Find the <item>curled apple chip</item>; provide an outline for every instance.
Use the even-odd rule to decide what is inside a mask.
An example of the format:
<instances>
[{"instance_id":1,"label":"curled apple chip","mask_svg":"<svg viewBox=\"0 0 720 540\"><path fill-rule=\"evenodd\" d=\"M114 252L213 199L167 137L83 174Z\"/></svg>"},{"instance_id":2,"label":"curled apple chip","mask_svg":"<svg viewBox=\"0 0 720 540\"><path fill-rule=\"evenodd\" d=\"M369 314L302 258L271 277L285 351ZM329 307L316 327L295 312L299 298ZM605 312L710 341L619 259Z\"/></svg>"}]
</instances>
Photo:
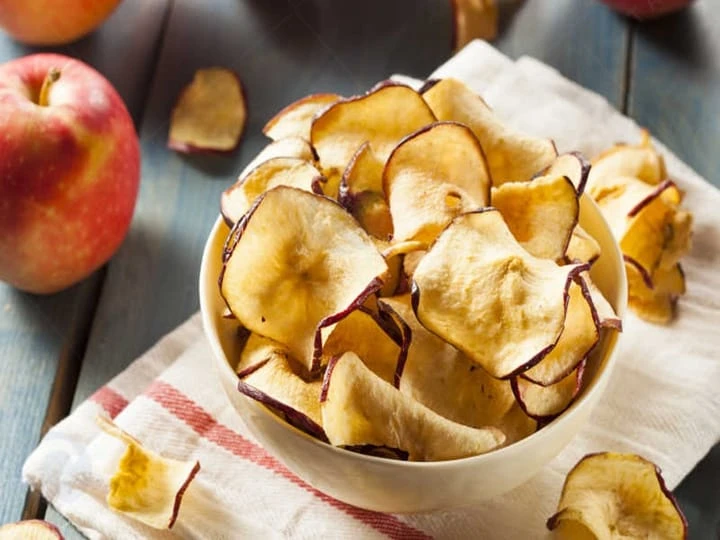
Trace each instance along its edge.
<instances>
[{"instance_id":1,"label":"curled apple chip","mask_svg":"<svg viewBox=\"0 0 720 540\"><path fill-rule=\"evenodd\" d=\"M599 243L586 231L577 223L572 232L565 255L566 260L571 263L584 263L591 264L595 262L601 254L601 249Z\"/></svg>"},{"instance_id":2,"label":"curled apple chip","mask_svg":"<svg viewBox=\"0 0 720 540\"><path fill-rule=\"evenodd\" d=\"M321 380L307 381L293 369L291 361L281 349L276 348L262 361L253 365L239 373L238 390L243 394L269 407L290 424L322 440L327 440L323 431L319 400L321 385Z\"/></svg>"},{"instance_id":3,"label":"curled apple chip","mask_svg":"<svg viewBox=\"0 0 720 540\"><path fill-rule=\"evenodd\" d=\"M454 51L458 51L468 43L476 38L488 41L495 39L498 29L498 8L496 0L451 0L453 16L453 33L452 42Z\"/></svg>"},{"instance_id":4,"label":"curled apple chip","mask_svg":"<svg viewBox=\"0 0 720 540\"><path fill-rule=\"evenodd\" d=\"M258 197L270 189L280 185L293 187L321 194L325 179L319 171L309 161L297 158L283 157L276 157L263 162L245 176L240 178L238 182L223 192L221 196L221 212L226 222L232 226L250 209Z\"/></svg>"},{"instance_id":5,"label":"curled apple chip","mask_svg":"<svg viewBox=\"0 0 720 540\"><path fill-rule=\"evenodd\" d=\"M591 186L606 179L627 176L636 178L651 185L659 184L667 178L667 173L663 157L655 150L648 132L644 130L642 134L641 141L639 145L619 144L607 150L594 159L588 181Z\"/></svg>"},{"instance_id":6,"label":"curled apple chip","mask_svg":"<svg viewBox=\"0 0 720 540\"><path fill-rule=\"evenodd\" d=\"M105 417L97 416L96 421L100 428L109 435L125 443L127 447L117 466L117 470L109 482L110 488L106 499L109 507L156 529L168 529L172 528L178 516L184 493L200 469L200 463L196 461L182 461L164 457L146 448L136 439Z\"/></svg>"},{"instance_id":7,"label":"curled apple chip","mask_svg":"<svg viewBox=\"0 0 720 540\"><path fill-rule=\"evenodd\" d=\"M681 265L678 263L668 269L659 268L651 275L647 275L642 268L630 258L625 258L625 266L628 282L628 304L640 318L658 324L667 324L672 320L675 312L678 297L685 293L686 288L684 275Z\"/></svg>"},{"instance_id":8,"label":"curled apple chip","mask_svg":"<svg viewBox=\"0 0 720 540\"><path fill-rule=\"evenodd\" d=\"M246 336L245 342L240 353L240 358L235 369L236 373L240 376L244 373L251 371L261 364L277 355L287 357L290 351L283 345L273 340L252 332Z\"/></svg>"},{"instance_id":9,"label":"curled apple chip","mask_svg":"<svg viewBox=\"0 0 720 540\"><path fill-rule=\"evenodd\" d=\"M376 375L351 351L329 362L324 378L321 404L323 423L328 438L334 446L351 447L369 445L396 449L406 453L410 461L430 461L455 459L485 453L501 445L504 441L504 434L493 427L479 429L466 426L448 420L416 401Z\"/></svg>"},{"instance_id":10,"label":"curled apple chip","mask_svg":"<svg viewBox=\"0 0 720 540\"><path fill-rule=\"evenodd\" d=\"M492 377L453 346L431 333L418 322L412 309L410 295L382 299L382 302L392 307L409 326L412 334L407 360L400 381L399 390L442 416L454 422L476 428L495 427L504 433L506 446L534 432L537 427L536 422L524 414L517 414L517 406L509 382Z\"/></svg>"},{"instance_id":11,"label":"curled apple chip","mask_svg":"<svg viewBox=\"0 0 720 540\"><path fill-rule=\"evenodd\" d=\"M483 151L476 137L468 127L455 122L437 122L424 127L402 140L388 158L383 174L384 191L388 200L394 228L394 239L398 241L417 240L430 243L454 217L462 213L484 207L489 203L489 194L491 183Z\"/></svg>"},{"instance_id":12,"label":"curled apple chip","mask_svg":"<svg viewBox=\"0 0 720 540\"><path fill-rule=\"evenodd\" d=\"M559 266L553 261L533 257L518 244L497 209L460 215L446 228L420 262L413 276L413 305L417 318L424 326L462 351L495 378L508 378L527 370L539 362L555 347L564 327L568 293L573 277L586 267L575 265Z\"/></svg>"},{"instance_id":13,"label":"curled apple chip","mask_svg":"<svg viewBox=\"0 0 720 540\"><path fill-rule=\"evenodd\" d=\"M303 160L312 162L315 158L314 153L309 141L300 137L288 137L273 141L268 144L249 162L238 176L238 178L243 178L265 161L275 158L298 158Z\"/></svg>"},{"instance_id":14,"label":"curled apple chip","mask_svg":"<svg viewBox=\"0 0 720 540\"><path fill-rule=\"evenodd\" d=\"M574 370L593 348L599 339L600 335L592 305L584 293L582 286L576 283L571 283L569 290L569 298L563 330L554 348L538 363L520 376L538 385L547 386L556 384Z\"/></svg>"},{"instance_id":15,"label":"curled apple chip","mask_svg":"<svg viewBox=\"0 0 720 540\"><path fill-rule=\"evenodd\" d=\"M399 141L405 136L430 123L436 121L434 115L420 95L410 87L393 83L385 83L377 86L364 95L340 100L326 109L313 120L311 129L310 140L317 153L322 171L328 177L329 183L328 195L335 196L342 174L358 149L367 142L380 162L384 163Z\"/></svg>"},{"instance_id":16,"label":"curled apple chip","mask_svg":"<svg viewBox=\"0 0 720 540\"><path fill-rule=\"evenodd\" d=\"M581 288L583 294L592 310L595 323L598 329L603 328L609 328L622 331L622 321L606 298L592 280L588 272L583 272L578 276L577 281Z\"/></svg>"},{"instance_id":17,"label":"curled apple chip","mask_svg":"<svg viewBox=\"0 0 720 540\"><path fill-rule=\"evenodd\" d=\"M538 420L546 421L559 415L570 406L582 388L585 360L582 360L573 371L555 383L545 386L534 383L522 377L514 377L511 382L512 390L521 408L528 416Z\"/></svg>"},{"instance_id":18,"label":"curled apple chip","mask_svg":"<svg viewBox=\"0 0 720 540\"><path fill-rule=\"evenodd\" d=\"M493 184L497 186L507 182L528 180L552 164L558 155L553 140L532 137L517 132L502 124L482 98L460 81L453 79L442 79L427 88L422 95L437 119L443 121L456 121L467 125L475 134L484 150Z\"/></svg>"},{"instance_id":19,"label":"curled apple chip","mask_svg":"<svg viewBox=\"0 0 720 540\"><path fill-rule=\"evenodd\" d=\"M176 151L185 153L206 151L229 152L236 148L244 130L247 118L247 106L241 82L235 73L227 69L215 67L196 71L193 80L182 92L173 110L169 130L168 147Z\"/></svg>"},{"instance_id":20,"label":"curled apple chip","mask_svg":"<svg viewBox=\"0 0 720 540\"><path fill-rule=\"evenodd\" d=\"M492 205L499 210L513 235L524 249L536 257L557 260L563 259L579 216L579 203L575 188L570 180L563 176L540 176L528 182L507 183L492 189Z\"/></svg>"},{"instance_id":21,"label":"curled apple chip","mask_svg":"<svg viewBox=\"0 0 720 540\"><path fill-rule=\"evenodd\" d=\"M37 519L32 519L12 523L8 523L0 526L0 540L63 540L64 538L56 526L48 522Z\"/></svg>"},{"instance_id":22,"label":"curled apple chip","mask_svg":"<svg viewBox=\"0 0 720 540\"><path fill-rule=\"evenodd\" d=\"M541 175L553 177L564 176L570 180L574 186L579 197L584 191L585 187L591 167L589 162L580 152L569 152L558 156L547 169L542 172Z\"/></svg>"},{"instance_id":23,"label":"curled apple chip","mask_svg":"<svg viewBox=\"0 0 720 540\"><path fill-rule=\"evenodd\" d=\"M339 204L325 197L287 186L278 186L265 193L230 233L225 248L223 269L220 278L220 290L226 304L245 328L281 343L289 349L292 356L313 373L321 367L322 329L338 322L363 303L366 298L382 286L381 276L388 271L387 264L369 236Z\"/></svg>"},{"instance_id":24,"label":"curled apple chip","mask_svg":"<svg viewBox=\"0 0 720 540\"><path fill-rule=\"evenodd\" d=\"M606 540L625 538L642 538L664 540L679 540L687 538L687 523L674 498L666 486L658 467L651 462L637 455L608 452L586 455L567 475L558 506L558 512L548 519L547 526L558 538L572 540L587 538Z\"/></svg>"},{"instance_id":25,"label":"curled apple chip","mask_svg":"<svg viewBox=\"0 0 720 540\"><path fill-rule=\"evenodd\" d=\"M310 128L314 117L334 103L340 100L342 96L331 93L321 93L310 95L300 99L285 107L266 123L262 131L269 139L278 140L290 137L299 137L310 140Z\"/></svg>"}]
</instances>

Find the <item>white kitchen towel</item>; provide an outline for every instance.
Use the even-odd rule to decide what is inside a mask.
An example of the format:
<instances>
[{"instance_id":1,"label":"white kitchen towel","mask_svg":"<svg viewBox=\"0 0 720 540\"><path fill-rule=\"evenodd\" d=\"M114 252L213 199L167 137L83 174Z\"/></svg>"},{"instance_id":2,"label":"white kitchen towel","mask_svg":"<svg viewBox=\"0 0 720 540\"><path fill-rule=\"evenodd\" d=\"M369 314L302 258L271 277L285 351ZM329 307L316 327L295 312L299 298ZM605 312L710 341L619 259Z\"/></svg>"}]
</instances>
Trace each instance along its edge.
<instances>
[{"instance_id":1,"label":"white kitchen towel","mask_svg":"<svg viewBox=\"0 0 720 540\"><path fill-rule=\"evenodd\" d=\"M638 452L661 466L668 484L673 489L720 438L720 333L716 330L720 317L720 275L717 265L720 248L720 193L659 144L664 153L670 175L687 192L686 205L695 215L694 249L683 261L689 292L680 300L678 320L668 326L653 326L628 315L612 381L589 423L563 452L530 481L503 496L469 509L401 516L364 511L332 499L303 482L259 446L230 407L212 369L211 350L203 336L199 316L194 316L97 392L49 432L25 464L23 478L90 538L456 538L519 539L545 538L545 519L553 513L565 473L584 453L606 450ZM432 75L461 78L481 93L505 121L522 130L554 138L560 151L579 150L591 156L617 141L639 141L640 128L609 105L605 99L572 83L547 66L527 57L513 62L484 42L474 42ZM99 413L110 414L118 424L152 448L176 459L198 459L203 467L188 491L177 523L172 531L158 532L108 509L105 500L109 475L124 447L99 431L93 418Z\"/></svg>"}]
</instances>

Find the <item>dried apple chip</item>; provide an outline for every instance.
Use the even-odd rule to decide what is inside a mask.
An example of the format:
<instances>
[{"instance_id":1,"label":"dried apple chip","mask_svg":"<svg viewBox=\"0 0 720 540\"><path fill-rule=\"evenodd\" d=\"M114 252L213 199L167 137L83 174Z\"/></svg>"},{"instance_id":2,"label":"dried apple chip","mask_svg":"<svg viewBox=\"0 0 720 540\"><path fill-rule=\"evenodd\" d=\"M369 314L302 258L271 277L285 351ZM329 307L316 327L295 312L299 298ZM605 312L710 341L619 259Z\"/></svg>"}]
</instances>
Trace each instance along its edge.
<instances>
[{"instance_id":1,"label":"dried apple chip","mask_svg":"<svg viewBox=\"0 0 720 540\"><path fill-rule=\"evenodd\" d=\"M321 367L322 329L338 322L363 303L365 299L382 286L381 276L388 271L387 264L369 236L341 206L328 198L287 186L278 186L265 193L231 232L226 243L223 268L220 278L221 293L231 311L245 328L279 342L288 347L292 356L313 373Z\"/></svg>"},{"instance_id":2,"label":"dried apple chip","mask_svg":"<svg viewBox=\"0 0 720 540\"><path fill-rule=\"evenodd\" d=\"M535 257L560 260L565 254L578 219L579 211L578 197L575 188L570 180L563 176L540 176L528 182L504 184L492 190L492 205L499 210L513 235L524 249Z\"/></svg>"},{"instance_id":3,"label":"dried apple chip","mask_svg":"<svg viewBox=\"0 0 720 540\"><path fill-rule=\"evenodd\" d=\"M658 324L667 324L673 319L676 308L677 298L685 292L685 276L679 263L668 269L659 268L650 276L634 261L630 258L625 258L625 266L628 282L628 304L640 318Z\"/></svg>"},{"instance_id":4,"label":"dried apple chip","mask_svg":"<svg viewBox=\"0 0 720 540\"><path fill-rule=\"evenodd\" d=\"M626 176L637 178L646 183L654 185L663 181L668 177L663 157L655 150L648 132L643 130L641 141L639 145L618 144L598 156L593 162L588 181L590 185L595 185L602 180Z\"/></svg>"},{"instance_id":5,"label":"dried apple chip","mask_svg":"<svg viewBox=\"0 0 720 540\"><path fill-rule=\"evenodd\" d=\"M339 95L330 93L319 93L310 95L300 99L285 107L266 123L262 131L270 139L277 140L289 137L299 137L310 140L310 128L314 117L334 103L343 98Z\"/></svg>"},{"instance_id":6,"label":"dried apple chip","mask_svg":"<svg viewBox=\"0 0 720 540\"><path fill-rule=\"evenodd\" d=\"M322 171L328 177L329 183L328 195L335 196L342 174L356 152L367 141L378 160L384 163L394 148L403 137L436 120L434 115L420 95L410 87L393 83L385 83L379 85L364 95L342 100L332 105L314 119L312 123L310 140L317 153Z\"/></svg>"},{"instance_id":7,"label":"dried apple chip","mask_svg":"<svg viewBox=\"0 0 720 540\"><path fill-rule=\"evenodd\" d=\"M547 520L548 529L553 530L558 538L572 540L583 538L606 540L637 538L664 540L679 540L687 538L687 523L673 496L666 486L658 467L651 462L637 455L607 452L586 455L567 475L558 506L558 512Z\"/></svg>"},{"instance_id":8,"label":"dried apple chip","mask_svg":"<svg viewBox=\"0 0 720 540\"><path fill-rule=\"evenodd\" d=\"M598 242L578 224L573 230L565 255L566 260L571 263L585 263L590 264L594 263L601 254L601 249Z\"/></svg>"},{"instance_id":9,"label":"dried apple chip","mask_svg":"<svg viewBox=\"0 0 720 540\"><path fill-rule=\"evenodd\" d=\"M495 39L498 29L498 8L496 0L451 0L453 15L453 36L452 40L453 50L457 51L474 39L482 39L488 41Z\"/></svg>"},{"instance_id":10,"label":"dried apple chip","mask_svg":"<svg viewBox=\"0 0 720 540\"><path fill-rule=\"evenodd\" d=\"M598 328L609 328L622 331L622 321L603 294L592 280L588 272L583 272L577 277L577 282L580 286L585 297L592 310L595 323Z\"/></svg>"},{"instance_id":11,"label":"dried apple chip","mask_svg":"<svg viewBox=\"0 0 720 540\"><path fill-rule=\"evenodd\" d=\"M241 374L252 369L277 355L285 356L289 356L289 350L283 345L278 342L255 333L250 332L246 338L240 354L240 359L235 369L236 373Z\"/></svg>"},{"instance_id":12,"label":"dried apple chip","mask_svg":"<svg viewBox=\"0 0 720 540\"><path fill-rule=\"evenodd\" d=\"M321 385L321 380L306 381L293 368L291 362L281 349L275 349L262 361L253 365L239 373L238 390L243 394L269 407L276 412L290 424L322 440L327 440L323 431L319 400Z\"/></svg>"},{"instance_id":13,"label":"dried apple chip","mask_svg":"<svg viewBox=\"0 0 720 540\"><path fill-rule=\"evenodd\" d=\"M575 188L579 197L584 191L589 173L591 169L590 164L584 156L578 152L570 152L558 156L548 168L541 173L542 176L549 176L553 177L560 176L565 176L571 181Z\"/></svg>"},{"instance_id":14,"label":"dried apple chip","mask_svg":"<svg viewBox=\"0 0 720 540\"><path fill-rule=\"evenodd\" d=\"M477 137L486 155L493 185L497 186L506 182L530 180L538 171L544 170L553 163L557 156L557 151L552 140L532 137L517 132L502 124L482 98L460 81L453 79L442 79L426 89L422 94L438 120L445 120L461 122L469 127Z\"/></svg>"},{"instance_id":15,"label":"dried apple chip","mask_svg":"<svg viewBox=\"0 0 720 540\"><path fill-rule=\"evenodd\" d=\"M383 184L393 221L395 241L416 240L430 243L454 217L462 213L484 207L488 204L491 183L483 151L476 137L468 127L455 122L437 122L424 127L404 139L392 152L386 163L383 175Z\"/></svg>"},{"instance_id":16,"label":"dried apple chip","mask_svg":"<svg viewBox=\"0 0 720 540\"><path fill-rule=\"evenodd\" d=\"M0 526L0 540L63 540L64 538L56 526L48 522L37 519L32 519L12 523L8 523Z\"/></svg>"},{"instance_id":17,"label":"dried apple chip","mask_svg":"<svg viewBox=\"0 0 720 540\"><path fill-rule=\"evenodd\" d=\"M462 425L444 418L400 391L367 368L356 354L348 352L329 363L324 377L321 401L323 424L329 440L334 446L351 447L368 445L395 449L406 453L410 461L434 461L455 459L485 453L501 445L504 441L504 435L498 430L491 427L479 429Z\"/></svg>"},{"instance_id":18,"label":"dried apple chip","mask_svg":"<svg viewBox=\"0 0 720 540\"><path fill-rule=\"evenodd\" d=\"M289 137L272 141L267 145L249 162L238 176L239 180L266 161L275 158L297 158L312 162L315 158L313 150L309 142L305 139L298 137Z\"/></svg>"},{"instance_id":19,"label":"dried apple chip","mask_svg":"<svg viewBox=\"0 0 720 540\"><path fill-rule=\"evenodd\" d=\"M584 293L582 286L576 283L571 283L569 290L569 298L563 330L554 348L538 363L523 373L521 377L540 385L547 386L556 384L574 370L593 348L600 338L599 330L591 303Z\"/></svg>"},{"instance_id":20,"label":"dried apple chip","mask_svg":"<svg viewBox=\"0 0 720 540\"><path fill-rule=\"evenodd\" d=\"M409 326L412 334L407 360L400 381L400 390L440 415L454 422L476 428L489 426L497 428L506 435L505 445L509 444L527 436L536 430L537 422L523 414L517 414L518 406L513 395L509 382L493 378L453 346L431 333L418 322L412 308L409 294L399 297L383 299L382 302L392 307Z\"/></svg>"},{"instance_id":21,"label":"dried apple chip","mask_svg":"<svg viewBox=\"0 0 720 540\"><path fill-rule=\"evenodd\" d=\"M235 73L227 69L216 67L196 71L193 80L182 92L173 110L169 130L168 147L176 151L185 153L206 151L229 152L236 148L244 130L247 118L247 106L241 82Z\"/></svg>"},{"instance_id":22,"label":"dried apple chip","mask_svg":"<svg viewBox=\"0 0 720 540\"><path fill-rule=\"evenodd\" d=\"M321 194L325 179L319 171L309 161L297 158L283 157L277 157L265 161L245 176L240 178L235 184L223 192L221 196L221 212L226 222L232 227L252 206L258 197L270 189L280 185L293 187Z\"/></svg>"},{"instance_id":23,"label":"dried apple chip","mask_svg":"<svg viewBox=\"0 0 720 540\"><path fill-rule=\"evenodd\" d=\"M547 386L538 385L522 377L515 377L511 382L513 392L522 410L529 416L538 420L546 421L559 415L570 406L582 388L585 360L582 360L578 366L566 376L555 383Z\"/></svg>"},{"instance_id":24,"label":"dried apple chip","mask_svg":"<svg viewBox=\"0 0 720 540\"><path fill-rule=\"evenodd\" d=\"M563 330L569 289L574 275L586 268L580 265L559 266L552 261L533 257L518 244L497 209L460 215L452 222L422 259L413 276L413 303L417 318L428 329L457 347L494 377L508 378L527 370L542 360L555 346Z\"/></svg>"},{"instance_id":25,"label":"dried apple chip","mask_svg":"<svg viewBox=\"0 0 720 540\"><path fill-rule=\"evenodd\" d=\"M172 528L178 516L184 493L200 469L200 463L196 461L182 461L164 457L142 446L140 442L129 434L122 430L106 417L98 416L96 420L100 428L106 433L126 444L127 448L120 460L115 473L110 480L110 488L107 498L109 507L156 529L167 529Z\"/></svg>"}]
</instances>

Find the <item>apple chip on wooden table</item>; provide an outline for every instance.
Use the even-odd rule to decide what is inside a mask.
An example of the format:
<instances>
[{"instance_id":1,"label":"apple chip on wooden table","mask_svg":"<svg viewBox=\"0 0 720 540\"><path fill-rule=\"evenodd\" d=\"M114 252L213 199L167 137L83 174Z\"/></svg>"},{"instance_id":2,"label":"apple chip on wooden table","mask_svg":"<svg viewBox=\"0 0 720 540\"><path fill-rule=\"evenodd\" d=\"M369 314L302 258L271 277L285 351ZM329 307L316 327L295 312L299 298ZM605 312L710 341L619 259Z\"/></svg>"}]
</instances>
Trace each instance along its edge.
<instances>
[{"instance_id":1,"label":"apple chip on wooden table","mask_svg":"<svg viewBox=\"0 0 720 540\"><path fill-rule=\"evenodd\" d=\"M508 128L477 95L457 80L431 81L418 92L407 86L382 82L363 95L345 98L329 93L304 97L282 110L264 127L272 141L222 195L222 215L232 228L226 241L219 287L231 315L246 336L236 363L238 391L261 403L291 425L324 442L350 450L396 459L449 460L489 452L527 437L569 408L582 392L595 345L604 333L620 330L622 324L587 272L602 252L597 241L578 225L581 197L591 166L581 154L557 155L553 141L529 136Z\"/></svg>"}]
</instances>

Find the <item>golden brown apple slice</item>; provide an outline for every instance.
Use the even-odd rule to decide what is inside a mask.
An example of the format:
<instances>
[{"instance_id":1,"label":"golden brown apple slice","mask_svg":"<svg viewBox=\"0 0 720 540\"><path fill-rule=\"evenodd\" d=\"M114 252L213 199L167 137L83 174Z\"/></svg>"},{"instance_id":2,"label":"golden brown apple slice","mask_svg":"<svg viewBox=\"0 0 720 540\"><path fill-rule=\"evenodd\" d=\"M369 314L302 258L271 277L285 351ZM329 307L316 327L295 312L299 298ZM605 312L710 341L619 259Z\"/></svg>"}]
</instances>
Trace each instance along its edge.
<instances>
[{"instance_id":1,"label":"golden brown apple slice","mask_svg":"<svg viewBox=\"0 0 720 540\"><path fill-rule=\"evenodd\" d=\"M576 265L558 266L553 261L533 257L518 244L497 210L488 209L458 216L439 237L417 267L413 276L414 309L418 320L428 329L457 347L495 378L509 378L530 368L542 360L555 346L563 330L569 289L573 277L586 267Z\"/></svg>"},{"instance_id":2,"label":"golden brown apple slice","mask_svg":"<svg viewBox=\"0 0 720 540\"><path fill-rule=\"evenodd\" d=\"M382 286L382 277L389 269L370 237L340 205L325 197L287 186L278 186L265 193L231 232L225 247L224 265L220 278L220 288L227 305L245 328L279 342L288 347L292 356L314 373L321 367L322 329L340 321Z\"/></svg>"},{"instance_id":3,"label":"golden brown apple slice","mask_svg":"<svg viewBox=\"0 0 720 540\"><path fill-rule=\"evenodd\" d=\"M570 406L582 388L585 360L582 360L569 374L555 383L547 386L538 385L520 376L511 380L512 390L519 405L528 416L538 420L547 421L559 415Z\"/></svg>"},{"instance_id":4,"label":"golden brown apple slice","mask_svg":"<svg viewBox=\"0 0 720 540\"><path fill-rule=\"evenodd\" d=\"M581 288L586 299L592 310L595 323L598 328L609 328L622 331L622 321L606 298L592 280L588 272L583 272L578 276L577 281Z\"/></svg>"},{"instance_id":5,"label":"golden brown apple slice","mask_svg":"<svg viewBox=\"0 0 720 540\"><path fill-rule=\"evenodd\" d=\"M404 139L392 152L386 163L383 175L383 184L393 221L395 241L415 240L430 243L454 217L464 212L484 207L489 203L491 183L483 151L477 139L469 128L456 122L437 122L424 127Z\"/></svg>"},{"instance_id":6,"label":"golden brown apple slice","mask_svg":"<svg viewBox=\"0 0 720 540\"><path fill-rule=\"evenodd\" d=\"M128 447L120 460L115 473L111 479L107 502L110 508L133 518L151 527L158 529L168 529L172 528L178 516L184 493L200 469L200 463L196 461L182 461L161 456L155 452L144 447L139 441L104 417L98 416L96 420L100 428L109 435L125 443Z\"/></svg>"},{"instance_id":7,"label":"golden brown apple slice","mask_svg":"<svg viewBox=\"0 0 720 540\"><path fill-rule=\"evenodd\" d=\"M222 152L231 152L237 147L245 127L247 116L247 107L242 85L238 76L230 70L217 67L197 70L193 80L182 92L173 110L169 130L168 147L176 151L185 153L209 151Z\"/></svg>"},{"instance_id":8,"label":"golden brown apple slice","mask_svg":"<svg viewBox=\"0 0 720 540\"><path fill-rule=\"evenodd\" d=\"M356 152L367 141L378 160L384 163L394 148L403 137L436 120L434 115L420 95L410 87L393 83L382 83L364 95L342 100L332 105L314 119L312 123L310 140L317 153L321 169L329 179L328 195L335 197L341 176Z\"/></svg>"},{"instance_id":9,"label":"golden brown apple slice","mask_svg":"<svg viewBox=\"0 0 720 540\"><path fill-rule=\"evenodd\" d=\"M577 193L571 181L566 176L540 176L528 182L508 183L492 189L492 205L499 210L512 233L522 247L535 257L557 260L562 259L565 254L578 219L579 205Z\"/></svg>"},{"instance_id":10,"label":"golden brown apple slice","mask_svg":"<svg viewBox=\"0 0 720 540\"><path fill-rule=\"evenodd\" d=\"M434 461L455 459L485 453L501 445L504 441L503 433L494 428L473 428L452 422L404 394L367 368L356 354L348 352L329 363L324 377L321 401L323 424L329 440L335 446L351 447L368 445L395 449L406 453L410 461Z\"/></svg>"},{"instance_id":11,"label":"golden brown apple slice","mask_svg":"<svg viewBox=\"0 0 720 540\"><path fill-rule=\"evenodd\" d=\"M417 320L411 306L410 294L398 297L383 299L382 302L392 307L410 327L412 337L405 366L400 381L400 390L440 415L454 422L477 428L488 426L495 427L506 435L505 445L510 444L536 431L537 423L525 414L518 414L518 405L515 401L509 382L493 378L458 350L423 327Z\"/></svg>"},{"instance_id":12,"label":"golden brown apple slice","mask_svg":"<svg viewBox=\"0 0 720 540\"><path fill-rule=\"evenodd\" d=\"M619 144L607 150L594 159L588 180L590 187L605 179L627 176L637 178L646 183L656 185L667 179L667 173L663 157L655 150L648 132L644 130L639 145Z\"/></svg>"},{"instance_id":13,"label":"golden brown apple slice","mask_svg":"<svg viewBox=\"0 0 720 540\"><path fill-rule=\"evenodd\" d=\"M600 338L599 328L596 323L590 300L584 294L581 285L572 282L569 289L569 298L563 330L554 348L538 363L523 373L521 377L540 385L547 386L556 384L574 370L593 348Z\"/></svg>"},{"instance_id":14,"label":"golden brown apple slice","mask_svg":"<svg viewBox=\"0 0 720 540\"><path fill-rule=\"evenodd\" d=\"M585 187L591 167L589 161L580 152L570 152L558 156L548 168L542 172L542 176L552 176L550 177L564 176L568 178L575 187L576 191L579 197L584 191Z\"/></svg>"},{"instance_id":15,"label":"golden brown apple slice","mask_svg":"<svg viewBox=\"0 0 720 540\"><path fill-rule=\"evenodd\" d=\"M300 99L285 107L266 123L262 131L269 139L278 140L290 137L299 137L310 140L310 127L314 117L332 104L343 98L339 95L330 93L319 93L310 95Z\"/></svg>"},{"instance_id":16,"label":"golden brown apple slice","mask_svg":"<svg viewBox=\"0 0 720 540\"><path fill-rule=\"evenodd\" d=\"M628 282L628 304L640 318L656 324L667 324L673 319L676 308L677 298L686 292L684 273L679 262L668 270L659 268L650 276L634 261L630 258L625 258L625 266Z\"/></svg>"},{"instance_id":17,"label":"golden brown apple slice","mask_svg":"<svg viewBox=\"0 0 720 540\"><path fill-rule=\"evenodd\" d=\"M309 142L305 139L298 137L288 137L283 139L279 139L271 142L262 149L245 167L238 177L240 179L244 177L261 164L266 161L275 158L296 158L311 162L313 162L315 158L313 150Z\"/></svg>"},{"instance_id":18,"label":"golden brown apple slice","mask_svg":"<svg viewBox=\"0 0 720 540\"><path fill-rule=\"evenodd\" d=\"M453 79L443 79L428 87L424 92L423 97L439 120L456 121L467 125L477 137L487 159L493 185L497 186L506 182L530 180L538 171L544 170L553 163L557 156L557 152L553 140L536 138L519 133L502 124L482 98L460 81Z\"/></svg>"},{"instance_id":19,"label":"golden brown apple slice","mask_svg":"<svg viewBox=\"0 0 720 540\"><path fill-rule=\"evenodd\" d=\"M457 51L474 39L480 39L488 41L495 39L498 29L498 8L496 0L451 0L453 15L453 33L452 44L453 50Z\"/></svg>"},{"instance_id":20,"label":"golden brown apple slice","mask_svg":"<svg viewBox=\"0 0 720 540\"><path fill-rule=\"evenodd\" d=\"M12 523L8 523L0 526L0 540L63 540L64 538L56 526L48 522L37 519L31 519Z\"/></svg>"},{"instance_id":21,"label":"golden brown apple slice","mask_svg":"<svg viewBox=\"0 0 720 540\"><path fill-rule=\"evenodd\" d=\"M571 263L582 263L593 264L601 254L601 248L597 241L586 231L578 224L573 230L565 255L566 260Z\"/></svg>"},{"instance_id":22,"label":"golden brown apple slice","mask_svg":"<svg viewBox=\"0 0 720 540\"><path fill-rule=\"evenodd\" d=\"M307 381L293 367L293 363L288 357L284 348L278 345L272 350L272 343L268 339L264 346L266 356L264 360L253 364L239 372L238 390L243 394L248 396L267 406L292 425L322 440L327 440L323 431L319 400L321 385L321 380ZM258 357L263 348L254 348L251 355Z\"/></svg>"},{"instance_id":23,"label":"golden brown apple slice","mask_svg":"<svg viewBox=\"0 0 720 540\"><path fill-rule=\"evenodd\" d=\"M288 186L316 193L322 193L322 189L325 179L319 171L309 161L297 158L283 157L277 157L265 161L245 176L240 178L235 184L223 192L221 196L221 212L226 222L231 226L241 219L261 194L277 186Z\"/></svg>"},{"instance_id":24,"label":"golden brown apple slice","mask_svg":"<svg viewBox=\"0 0 720 540\"><path fill-rule=\"evenodd\" d=\"M637 455L608 452L586 455L567 475L558 506L558 512L548 519L547 527L555 532L557 537L564 540L575 540L583 538L606 540L637 538L663 540L681 540L687 538L687 523L673 496L666 486L658 467L651 462Z\"/></svg>"}]
</instances>

